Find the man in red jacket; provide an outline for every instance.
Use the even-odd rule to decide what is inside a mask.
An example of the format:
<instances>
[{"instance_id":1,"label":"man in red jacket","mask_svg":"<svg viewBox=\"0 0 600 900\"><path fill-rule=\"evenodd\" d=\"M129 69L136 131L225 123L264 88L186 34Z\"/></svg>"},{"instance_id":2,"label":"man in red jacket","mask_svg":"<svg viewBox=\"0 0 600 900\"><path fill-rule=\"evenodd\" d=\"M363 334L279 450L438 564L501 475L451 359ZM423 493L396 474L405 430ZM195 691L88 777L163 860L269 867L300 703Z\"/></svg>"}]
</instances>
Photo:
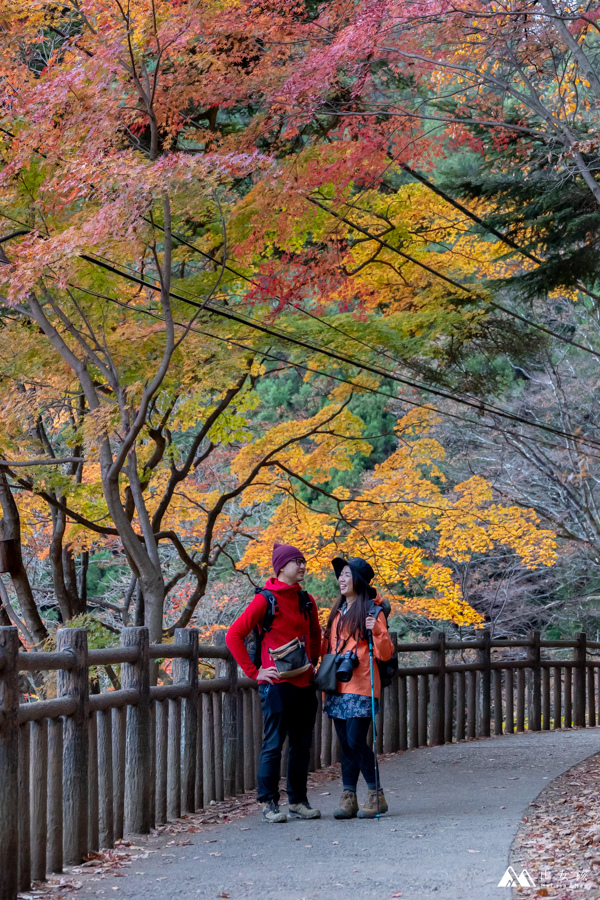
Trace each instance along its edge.
<instances>
[{"instance_id":1,"label":"man in red jacket","mask_svg":"<svg viewBox=\"0 0 600 900\"><path fill-rule=\"evenodd\" d=\"M275 576L267 581L265 589L274 595L277 607L270 629L262 633L260 667L254 664L246 648L245 639L257 625L260 630L268 608L267 598L260 592L227 631L226 642L232 654L246 675L258 681L264 724L264 734L258 769L258 800L264 804L263 819L269 823L287 822L287 816L279 810L279 784L282 748L287 734L289 741L287 785L290 818L313 819L320 817L320 812L309 805L307 798L307 781L310 751L317 706L316 694L313 685L313 668L320 654L321 632L316 604L312 597L301 591L301 584L306 572L306 561L301 551L291 545L274 544L272 559ZM296 638L303 642L312 665L307 671L282 681L269 653Z\"/></svg>"}]
</instances>

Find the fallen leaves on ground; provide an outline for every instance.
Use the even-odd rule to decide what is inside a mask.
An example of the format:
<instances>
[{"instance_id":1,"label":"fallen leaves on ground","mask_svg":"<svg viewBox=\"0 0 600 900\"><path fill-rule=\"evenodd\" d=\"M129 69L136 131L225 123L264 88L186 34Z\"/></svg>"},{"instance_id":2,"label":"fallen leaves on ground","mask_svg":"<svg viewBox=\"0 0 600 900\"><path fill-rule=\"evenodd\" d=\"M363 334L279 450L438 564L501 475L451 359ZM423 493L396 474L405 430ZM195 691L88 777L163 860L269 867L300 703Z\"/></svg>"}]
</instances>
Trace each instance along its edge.
<instances>
[{"instance_id":1,"label":"fallen leaves on ground","mask_svg":"<svg viewBox=\"0 0 600 900\"><path fill-rule=\"evenodd\" d=\"M559 900L600 900L600 753L585 760L551 782L529 807L520 827L511 852L511 862L518 875L523 867L529 872L537 889L534 893L524 888L515 889L520 893Z\"/></svg>"}]
</instances>

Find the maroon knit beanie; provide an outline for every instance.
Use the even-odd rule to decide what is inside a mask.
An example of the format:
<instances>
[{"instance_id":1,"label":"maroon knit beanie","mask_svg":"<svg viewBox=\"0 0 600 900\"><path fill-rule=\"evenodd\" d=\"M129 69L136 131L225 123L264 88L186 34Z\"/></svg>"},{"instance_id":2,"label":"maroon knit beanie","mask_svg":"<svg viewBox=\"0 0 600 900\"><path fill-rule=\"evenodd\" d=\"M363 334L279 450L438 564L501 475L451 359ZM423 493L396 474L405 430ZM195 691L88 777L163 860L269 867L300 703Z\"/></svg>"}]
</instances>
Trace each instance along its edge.
<instances>
[{"instance_id":1,"label":"maroon knit beanie","mask_svg":"<svg viewBox=\"0 0 600 900\"><path fill-rule=\"evenodd\" d=\"M305 560L304 554L297 548L291 545L275 543L273 548L272 559L273 570L277 576L287 563L294 559L300 558Z\"/></svg>"}]
</instances>

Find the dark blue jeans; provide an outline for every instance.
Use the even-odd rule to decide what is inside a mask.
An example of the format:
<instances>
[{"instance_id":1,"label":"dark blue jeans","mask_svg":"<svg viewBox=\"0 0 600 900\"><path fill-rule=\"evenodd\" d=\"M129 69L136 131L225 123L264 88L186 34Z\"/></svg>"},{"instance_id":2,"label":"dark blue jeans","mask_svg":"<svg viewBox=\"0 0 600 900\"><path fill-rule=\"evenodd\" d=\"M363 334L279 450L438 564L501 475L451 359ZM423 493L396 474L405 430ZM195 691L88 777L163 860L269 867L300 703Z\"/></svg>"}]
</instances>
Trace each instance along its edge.
<instances>
[{"instance_id":1,"label":"dark blue jeans","mask_svg":"<svg viewBox=\"0 0 600 900\"><path fill-rule=\"evenodd\" d=\"M372 748L367 745L367 736L371 722L371 718L356 718L344 719L334 718L333 720L341 747L341 762L343 789L356 792L359 774L361 771L370 790L376 790L375 762Z\"/></svg>"},{"instance_id":2,"label":"dark blue jeans","mask_svg":"<svg viewBox=\"0 0 600 900\"><path fill-rule=\"evenodd\" d=\"M287 735L289 741L287 790L290 803L307 802L307 782L310 752L317 705L316 693L313 687L299 687L284 683L259 685L264 727L262 748L260 753L257 778L258 786L258 798L259 802L278 801L282 748Z\"/></svg>"}]
</instances>

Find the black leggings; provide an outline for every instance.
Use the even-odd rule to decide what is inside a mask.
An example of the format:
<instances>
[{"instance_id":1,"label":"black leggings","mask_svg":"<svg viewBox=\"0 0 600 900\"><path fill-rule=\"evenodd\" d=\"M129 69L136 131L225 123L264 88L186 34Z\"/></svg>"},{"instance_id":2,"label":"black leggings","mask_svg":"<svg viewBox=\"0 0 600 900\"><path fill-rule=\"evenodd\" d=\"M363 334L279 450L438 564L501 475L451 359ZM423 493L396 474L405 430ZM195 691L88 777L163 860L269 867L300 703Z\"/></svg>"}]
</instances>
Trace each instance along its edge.
<instances>
[{"instance_id":1,"label":"black leggings","mask_svg":"<svg viewBox=\"0 0 600 900\"><path fill-rule=\"evenodd\" d=\"M367 745L367 737L371 719L366 717L345 719L333 718L333 720L341 747L341 761L343 789L356 792L359 774L361 771L370 790L376 790L375 762L372 748Z\"/></svg>"}]
</instances>

